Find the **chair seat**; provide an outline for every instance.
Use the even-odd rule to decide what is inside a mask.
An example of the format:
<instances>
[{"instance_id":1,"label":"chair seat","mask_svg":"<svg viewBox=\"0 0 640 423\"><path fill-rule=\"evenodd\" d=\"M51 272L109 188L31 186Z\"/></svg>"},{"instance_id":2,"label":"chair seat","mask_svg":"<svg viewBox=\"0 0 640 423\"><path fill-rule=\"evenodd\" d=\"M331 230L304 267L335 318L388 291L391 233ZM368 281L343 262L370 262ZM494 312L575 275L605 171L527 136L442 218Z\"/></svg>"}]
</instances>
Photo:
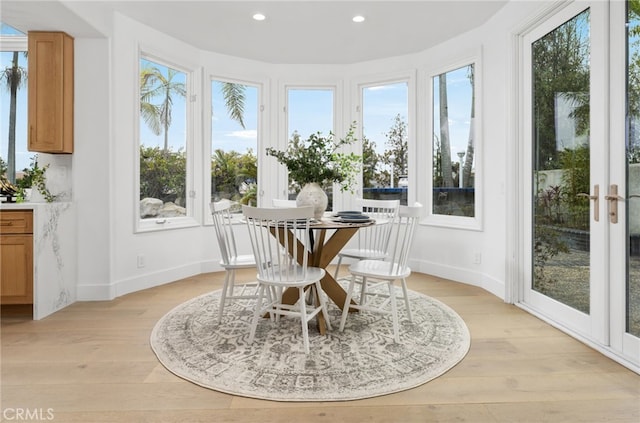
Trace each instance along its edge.
<instances>
[{"instance_id":1,"label":"chair seat","mask_svg":"<svg viewBox=\"0 0 640 423\"><path fill-rule=\"evenodd\" d=\"M367 249L360 249L354 248L352 249L344 249L340 251L339 256L345 257L364 260L364 259L381 260L387 257L388 253L375 250Z\"/></svg>"},{"instance_id":2,"label":"chair seat","mask_svg":"<svg viewBox=\"0 0 640 423\"><path fill-rule=\"evenodd\" d=\"M268 285L274 285L288 287L297 287L309 285L321 279L325 276L325 269L314 267L307 267L306 272L306 276L304 279L301 274L301 270L299 267L288 275L285 270L276 271L273 278L265 278L258 275L258 280L262 283ZM287 275L290 279L294 279L296 280L287 281ZM281 274L283 278L279 278Z\"/></svg>"},{"instance_id":3,"label":"chair seat","mask_svg":"<svg viewBox=\"0 0 640 423\"><path fill-rule=\"evenodd\" d=\"M349 270L352 275L363 276L369 278L387 279L391 280L400 279L408 277L411 273L410 267L406 266L403 268L398 268L398 265L391 262L378 260L362 260L350 265Z\"/></svg>"},{"instance_id":4,"label":"chair seat","mask_svg":"<svg viewBox=\"0 0 640 423\"><path fill-rule=\"evenodd\" d=\"M256 263L254 255L239 255L234 257L229 257L229 263L225 264L223 260L219 261L221 266L226 269L236 269L251 268L256 267Z\"/></svg>"}]
</instances>

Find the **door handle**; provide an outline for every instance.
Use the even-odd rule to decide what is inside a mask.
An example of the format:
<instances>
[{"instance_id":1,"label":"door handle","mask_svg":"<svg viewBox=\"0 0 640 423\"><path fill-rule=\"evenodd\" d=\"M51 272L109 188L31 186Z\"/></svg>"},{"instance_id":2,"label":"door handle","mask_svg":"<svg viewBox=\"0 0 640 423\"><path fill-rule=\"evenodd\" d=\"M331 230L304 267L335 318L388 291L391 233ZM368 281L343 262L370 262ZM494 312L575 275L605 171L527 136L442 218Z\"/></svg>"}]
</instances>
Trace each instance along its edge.
<instances>
[{"instance_id":1,"label":"door handle","mask_svg":"<svg viewBox=\"0 0 640 423\"><path fill-rule=\"evenodd\" d=\"M609 213L610 223L614 224L618 223L618 201L624 201L624 197L618 195L618 184L611 184L609 194L604 197L605 199L609 201Z\"/></svg>"},{"instance_id":2,"label":"door handle","mask_svg":"<svg viewBox=\"0 0 640 423\"><path fill-rule=\"evenodd\" d=\"M595 183L593 191L593 195L589 195L588 193L579 193L578 192L577 197L585 197L589 199L594 201L593 208L594 206L594 221L598 222L599 220L599 185Z\"/></svg>"}]
</instances>

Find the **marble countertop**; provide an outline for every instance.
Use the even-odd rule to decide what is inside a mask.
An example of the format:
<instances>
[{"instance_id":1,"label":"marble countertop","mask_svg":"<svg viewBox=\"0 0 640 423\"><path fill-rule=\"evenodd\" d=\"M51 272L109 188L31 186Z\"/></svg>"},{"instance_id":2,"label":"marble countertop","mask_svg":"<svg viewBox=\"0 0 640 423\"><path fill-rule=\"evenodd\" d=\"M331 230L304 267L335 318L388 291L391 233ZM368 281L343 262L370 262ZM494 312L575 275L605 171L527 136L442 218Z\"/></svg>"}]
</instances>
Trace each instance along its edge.
<instances>
[{"instance_id":1,"label":"marble countertop","mask_svg":"<svg viewBox=\"0 0 640 423\"><path fill-rule=\"evenodd\" d=\"M2 202L4 203L0 203L0 210L6 210L27 209L33 209L40 203L32 203L28 202L18 203L6 203ZM45 203L41 203L39 204L43 204Z\"/></svg>"},{"instance_id":2,"label":"marble countertop","mask_svg":"<svg viewBox=\"0 0 640 423\"><path fill-rule=\"evenodd\" d=\"M49 205L61 204L65 204L67 202L57 202L47 203L41 202L43 203L37 202L25 202L21 203L0 203L0 210L21 210L19 209L32 210L36 208Z\"/></svg>"}]
</instances>

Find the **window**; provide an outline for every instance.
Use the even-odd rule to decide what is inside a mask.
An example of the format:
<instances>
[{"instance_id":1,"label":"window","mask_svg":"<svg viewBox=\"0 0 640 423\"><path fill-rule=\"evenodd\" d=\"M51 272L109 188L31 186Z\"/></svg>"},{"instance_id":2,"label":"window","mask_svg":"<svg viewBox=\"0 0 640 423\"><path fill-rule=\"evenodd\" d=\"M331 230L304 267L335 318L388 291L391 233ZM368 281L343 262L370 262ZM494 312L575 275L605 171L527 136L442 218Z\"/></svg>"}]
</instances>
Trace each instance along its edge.
<instances>
[{"instance_id":1,"label":"window","mask_svg":"<svg viewBox=\"0 0 640 423\"><path fill-rule=\"evenodd\" d=\"M211 196L210 201L218 201L222 199L229 199L238 203L257 206L257 176L258 120L258 87L244 84L217 80L212 80L211 85L212 111L211 132ZM241 212L241 207L236 207L235 212Z\"/></svg>"},{"instance_id":2,"label":"window","mask_svg":"<svg viewBox=\"0 0 640 423\"><path fill-rule=\"evenodd\" d=\"M433 162L432 173L432 215L472 218L473 221L477 221L477 175L476 168L478 145L476 135L476 95L475 91L476 67L473 63L433 76L431 80L432 88L432 158ZM448 220L453 223L465 225L459 221ZM447 222L447 218L440 221Z\"/></svg>"},{"instance_id":3,"label":"window","mask_svg":"<svg viewBox=\"0 0 640 423\"><path fill-rule=\"evenodd\" d=\"M296 138L307 139L311 134L319 132L326 136L333 131L334 125L334 90L325 88L313 88L309 89L295 88L289 88L287 91L287 132L290 142ZM289 179L289 184L288 199L295 199L297 194L301 188L296 181ZM328 199L328 205L327 210L332 210L333 202L333 186L324 186Z\"/></svg>"},{"instance_id":4,"label":"window","mask_svg":"<svg viewBox=\"0 0 640 423\"><path fill-rule=\"evenodd\" d=\"M371 85L362 88L362 146L363 168L363 198L372 199L397 199L406 206L409 187L408 178L409 167L408 160L408 82L395 82L393 83Z\"/></svg>"},{"instance_id":5,"label":"window","mask_svg":"<svg viewBox=\"0 0 640 423\"><path fill-rule=\"evenodd\" d=\"M188 188L187 184L188 166L187 135L189 131L188 124L187 102L189 87L187 73L149 58L140 57L140 93L139 154L139 213L142 220L149 220L159 224L167 223L171 219L188 216ZM153 225L154 230L163 226Z\"/></svg>"},{"instance_id":6,"label":"window","mask_svg":"<svg viewBox=\"0 0 640 423\"><path fill-rule=\"evenodd\" d=\"M6 174L9 181L21 188L27 188L31 185L24 177L28 172L34 162L35 154L27 151L27 65L28 61L27 50L27 35L3 23L0 27L0 64L2 71L0 75L0 109L2 114L0 118L0 174Z\"/></svg>"}]
</instances>

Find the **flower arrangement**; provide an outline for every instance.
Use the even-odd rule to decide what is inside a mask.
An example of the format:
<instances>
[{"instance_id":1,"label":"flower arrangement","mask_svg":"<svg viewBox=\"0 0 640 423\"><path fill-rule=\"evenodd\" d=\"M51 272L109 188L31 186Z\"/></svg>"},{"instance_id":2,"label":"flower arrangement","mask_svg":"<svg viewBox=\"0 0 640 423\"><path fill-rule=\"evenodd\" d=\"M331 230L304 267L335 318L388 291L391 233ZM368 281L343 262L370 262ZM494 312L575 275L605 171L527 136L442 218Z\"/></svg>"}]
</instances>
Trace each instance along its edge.
<instances>
[{"instance_id":1,"label":"flower arrangement","mask_svg":"<svg viewBox=\"0 0 640 423\"><path fill-rule=\"evenodd\" d=\"M267 155L275 157L279 163L284 164L288 169L290 178L301 186L314 182L324 186L330 183L339 183L341 191L351 190L355 182L355 176L360 169L362 162L361 157L353 153L346 153L338 152L339 148L352 144L358 140L354 136L356 123L353 122L344 138L336 139L334 134L330 131L328 136L324 137L320 131L312 134L305 140L301 140L296 132L286 151L280 151L270 147L266 149Z\"/></svg>"}]
</instances>

